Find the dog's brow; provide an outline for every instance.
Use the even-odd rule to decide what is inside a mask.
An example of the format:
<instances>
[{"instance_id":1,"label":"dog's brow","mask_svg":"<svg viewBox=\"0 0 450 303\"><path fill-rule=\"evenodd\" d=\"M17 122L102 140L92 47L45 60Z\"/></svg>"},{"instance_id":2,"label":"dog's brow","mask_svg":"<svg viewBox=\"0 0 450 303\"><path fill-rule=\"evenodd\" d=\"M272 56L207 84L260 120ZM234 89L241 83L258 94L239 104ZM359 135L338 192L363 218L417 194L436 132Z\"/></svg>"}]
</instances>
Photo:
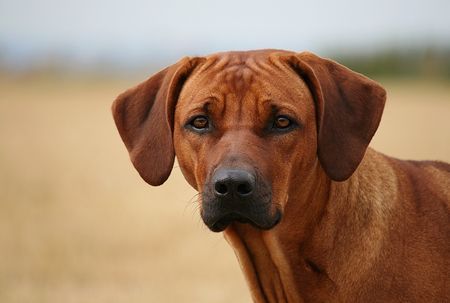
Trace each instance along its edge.
<instances>
[{"instance_id":1,"label":"dog's brow","mask_svg":"<svg viewBox=\"0 0 450 303\"><path fill-rule=\"evenodd\" d=\"M288 104L281 104L272 102L270 105L273 112L288 111L294 113L296 113L297 112L296 108Z\"/></svg>"},{"instance_id":2,"label":"dog's brow","mask_svg":"<svg viewBox=\"0 0 450 303\"><path fill-rule=\"evenodd\" d=\"M274 114L282 112L286 112L296 117L298 117L298 109L294 106L291 105L287 103L283 103L270 99L265 99L261 101L260 100L261 107L264 108L269 108L273 115Z\"/></svg>"},{"instance_id":3,"label":"dog's brow","mask_svg":"<svg viewBox=\"0 0 450 303\"><path fill-rule=\"evenodd\" d=\"M211 99L207 99L209 100L205 102L202 107L206 114L207 113L208 113L210 109L210 106L212 101Z\"/></svg>"},{"instance_id":4,"label":"dog's brow","mask_svg":"<svg viewBox=\"0 0 450 303\"><path fill-rule=\"evenodd\" d=\"M184 109L186 113L187 116L192 116L190 115L202 113L207 114L211 113L213 110L211 107L222 103L220 101L221 99L219 98L211 95L211 96L203 98L198 101L192 102L187 102L177 108L180 109Z\"/></svg>"}]
</instances>

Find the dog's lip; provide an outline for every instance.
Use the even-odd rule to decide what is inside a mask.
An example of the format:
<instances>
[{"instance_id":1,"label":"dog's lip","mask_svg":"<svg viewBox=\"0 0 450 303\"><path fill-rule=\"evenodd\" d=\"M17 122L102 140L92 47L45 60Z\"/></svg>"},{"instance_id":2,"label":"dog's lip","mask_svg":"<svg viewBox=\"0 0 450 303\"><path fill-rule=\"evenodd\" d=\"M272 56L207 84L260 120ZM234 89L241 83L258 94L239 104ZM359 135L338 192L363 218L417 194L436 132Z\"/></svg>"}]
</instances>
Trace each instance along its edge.
<instances>
[{"instance_id":1,"label":"dog's lip","mask_svg":"<svg viewBox=\"0 0 450 303\"><path fill-rule=\"evenodd\" d=\"M233 222L247 223L251 223L251 220L239 214L235 213L230 213L226 215L218 219L218 220L211 224L207 224L210 229L215 232L220 232L224 230Z\"/></svg>"},{"instance_id":2,"label":"dog's lip","mask_svg":"<svg viewBox=\"0 0 450 303\"><path fill-rule=\"evenodd\" d=\"M259 222L241 214L234 212L225 215L217 219L216 221L207 223L205 222L209 229L214 232L221 232L225 230L229 225L235 222L244 224L246 223L250 224L256 228L263 230L268 230L276 226L281 220L282 216L281 212L277 209L274 216L270 220L270 222Z\"/></svg>"}]
</instances>

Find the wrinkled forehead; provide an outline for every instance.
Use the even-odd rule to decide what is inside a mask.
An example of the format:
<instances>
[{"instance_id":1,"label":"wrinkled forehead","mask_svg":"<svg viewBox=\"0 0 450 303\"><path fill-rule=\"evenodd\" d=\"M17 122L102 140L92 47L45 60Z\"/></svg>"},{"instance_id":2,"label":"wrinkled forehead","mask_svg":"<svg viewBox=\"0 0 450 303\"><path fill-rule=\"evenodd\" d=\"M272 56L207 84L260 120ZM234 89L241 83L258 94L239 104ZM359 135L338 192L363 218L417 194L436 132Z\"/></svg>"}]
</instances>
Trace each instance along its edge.
<instances>
[{"instance_id":1,"label":"wrinkled forehead","mask_svg":"<svg viewBox=\"0 0 450 303\"><path fill-rule=\"evenodd\" d=\"M232 94L235 99L242 99L249 96L263 100L272 99L286 102L303 97L307 97L309 93L307 86L289 67L280 60L278 54L268 53L256 53L237 52L209 56L206 58L205 62L195 71L187 81L180 97L191 102L200 102L206 98L211 97L218 99L223 99Z\"/></svg>"}]
</instances>

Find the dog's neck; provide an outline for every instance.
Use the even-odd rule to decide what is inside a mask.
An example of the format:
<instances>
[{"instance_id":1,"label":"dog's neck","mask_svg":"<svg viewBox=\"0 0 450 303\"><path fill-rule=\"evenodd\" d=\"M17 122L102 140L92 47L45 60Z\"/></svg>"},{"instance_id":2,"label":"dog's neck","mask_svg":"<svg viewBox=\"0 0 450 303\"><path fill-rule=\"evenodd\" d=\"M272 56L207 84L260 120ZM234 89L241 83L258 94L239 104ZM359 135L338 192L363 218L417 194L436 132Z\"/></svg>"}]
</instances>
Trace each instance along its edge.
<instances>
[{"instance_id":1,"label":"dog's neck","mask_svg":"<svg viewBox=\"0 0 450 303\"><path fill-rule=\"evenodd\" d=\"M302 302L310 296L323 296L315 300L332 301L339 297L345 300L348 294L339 293L340 286L354 283L367 273L381 250L383 222L387 219L382 217L389 213L388 206L382 204L386 197L396 195L390 191L385 179L374 180L372 176L381 174L371 174L376 167L370 167L370 161L362 161L365 168L360 170L365 176L357 171L358 177L342 182L332 182L318 167L317 172L306 178L292 190L284 211L285 216L280 224L270 231L260 231L246 224L234 224L225 231L225 237L234 249L246 277L254 302ZM386 190L382 198L380 192L367 190L378 186L382 183ZM347 264L365 264L358 268L358 272L349 272ZM365 158L383 157L375 152L369 151ZM389 181L390 172L385 170L384 174ZM363 250L363 255L354 252ZM365 188L364 193L359 190Z\"/></svg>"}]
</instances>

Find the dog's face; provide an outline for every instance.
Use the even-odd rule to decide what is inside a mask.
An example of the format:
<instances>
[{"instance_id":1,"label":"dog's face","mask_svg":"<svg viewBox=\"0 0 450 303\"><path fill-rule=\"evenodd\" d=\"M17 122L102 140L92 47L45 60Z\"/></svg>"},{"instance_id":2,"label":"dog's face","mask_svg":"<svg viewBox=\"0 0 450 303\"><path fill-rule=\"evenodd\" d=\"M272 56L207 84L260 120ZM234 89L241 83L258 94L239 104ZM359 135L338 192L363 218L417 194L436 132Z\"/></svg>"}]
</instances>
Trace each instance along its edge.
<instances>
[{"instance_id":1,"label":"dog's face","mask_svg":"<svg viewBox=\"0 0 450 303\"><path fill-rule=\"evenodd\" d=\"M130 153L133 163L143 178L152 185L160 185L170 174L175 153L186 180L201 193L201 215L206 225L213 231L221 231L234 221L249 223L260 229L270 229L280 221L290 195L304 178L320 167L331 179L341 181L349 177L359 164L367 146L378 125L384 103L384 90L373 82L331 61L322 59L314 55L275 51L221 53L204 58L186 59L154 76L145 82L119 96L113 107L116 124Z\"/></svg>"},{"instance_id":2,"label":"dog's face","mask_svg":"<svg viewBox=\"0 0 450 303\"><path fill-rule=\"evenodd\" d=\"M313 163L316 156L316 124L313 98L306 84L287 66L283 65L278 61L270 61L270 56L252 56L223 54L222 56L209 58L187 80L181 92L175 109L174 130L174 140L175 152L182 171L189 183L201 193L201 215L207 226L214 231L222 231L233 221L248 222L262 229L269 229L279 222L285 204L287 200L291 178L308 168L302 169L302 164Z\"/></svg>"}]
</instances>

